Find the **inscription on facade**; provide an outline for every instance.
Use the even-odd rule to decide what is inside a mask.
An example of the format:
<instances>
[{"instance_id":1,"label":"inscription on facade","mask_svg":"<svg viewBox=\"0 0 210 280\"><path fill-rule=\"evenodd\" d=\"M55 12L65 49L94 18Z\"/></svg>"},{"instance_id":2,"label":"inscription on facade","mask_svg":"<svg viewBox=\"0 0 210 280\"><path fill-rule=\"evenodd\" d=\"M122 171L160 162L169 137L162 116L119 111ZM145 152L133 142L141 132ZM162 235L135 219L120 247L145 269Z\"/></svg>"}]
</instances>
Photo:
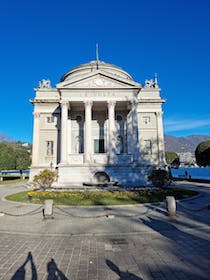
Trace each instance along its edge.
<instances>
[{"instance_id":1,"label":"inscription on facade","mask_svg":"<svg viewBox=\"0 0 210 280\"><path fill-rule=\"evenodd\" d=\"M116 97L116 94L113 92L81 92L80 95L80 97Z\"/></svg>"}]
</instances>

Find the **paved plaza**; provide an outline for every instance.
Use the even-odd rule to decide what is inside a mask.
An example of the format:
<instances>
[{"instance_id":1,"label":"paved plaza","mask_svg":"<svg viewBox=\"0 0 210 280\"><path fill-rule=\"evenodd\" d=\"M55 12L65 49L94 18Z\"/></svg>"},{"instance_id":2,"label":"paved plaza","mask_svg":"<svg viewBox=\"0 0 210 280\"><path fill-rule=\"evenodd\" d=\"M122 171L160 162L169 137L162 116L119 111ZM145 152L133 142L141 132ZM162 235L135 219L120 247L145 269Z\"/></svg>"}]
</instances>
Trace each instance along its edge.
<instances>
[{"instance_id":1,"label":"paved plaza","mask_svg":"<svg viewBox=\"0 0 210 280\"><path fill-rule=\"evenodd\" d=\"M82 279L99 280L152 279L157 280L168 279L172 280L191 279L210 279L210 211L208 207L210 203L210 184L196 184L181 182L177 186L195 189L199 189L200 193L196 198L177 202L177 215L174 219L167 216L165 203L150 204L130 206L96 207L55 207L53 213L54 219L43 220L42 211L42 206L38 205L8 202L4 200L5 195L27 189L24 185L0 186L0 279L8 280L39 279L51 280L56 279L67 280Z\"/></svg>"}]
</instances>

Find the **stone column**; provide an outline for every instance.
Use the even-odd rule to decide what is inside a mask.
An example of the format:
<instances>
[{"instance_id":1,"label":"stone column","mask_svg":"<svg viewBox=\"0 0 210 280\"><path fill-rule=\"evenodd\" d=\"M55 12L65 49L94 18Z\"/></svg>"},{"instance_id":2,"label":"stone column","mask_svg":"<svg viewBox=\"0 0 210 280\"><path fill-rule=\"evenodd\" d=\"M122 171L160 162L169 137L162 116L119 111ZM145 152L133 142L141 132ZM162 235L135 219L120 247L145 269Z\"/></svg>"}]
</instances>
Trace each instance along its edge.
<instances>
[{"instance_id":1,"label":"stone column","mask_svg":"<svg viewBox=\"0 0 210 280\"><path fill-rule=\"evenodd\" d=\"M66 164L67 162L67 136L68 134L67 129L68 111L69 102L67 101L62 101L61 106L61 162L62 164Z\"/></svg>"},{"instance_id":2,"label":"stone column","mask_svg":"<svg viewBox=\"0 0 210 280\"><path fill-rule=\"evenodd\" d=\"M127 109L128 111L127 116L126 133L127 153L127 154L132 155L133 153L133 143L132 139L133 131L132 118L132 114L131 105L129 104L127 104Z\"/></svg>"},{"instance_id":3,"label":"stone column","mask_svg":"<svg viewBox=\"0 0 210 280\"><path fill-rule=\"evenodd\" d=\"M70 103L68 108L70 112L69 111L70 115L68 121L68 126L67 130L68 132L67 141L68 139L67 146L67 154L72 154L72 123L71 116L72 118L71 113L71 105Z\"/></svg>"},{"instance_id":4,"label":"stone column","mask_svg":"<svg viewBox=\"0 0 210 280\"><path fill-rule=\"evenodd\" d=\"M164 138L163 129L162 116L162 112L156 112L157 129L157 137L158 153L158 159L160 167L164 165L165 165L164 148Z\"/></svg>"},{"instance_id":5,"label":"stone column","mask_svg":"<svg viewBox=\"0 0 210 280\"><path fill-rule=\"evenodd\" d=\"M133 158L134 162L138 162L140 160L139 157L140 157L139 148L138 130L138 121L137 104L137 100L133 100L131 103L131 107L132 123L132 131L133 131L132 135L133 153Z\"/></svg>"},{"instance_id":6,"label":"stone column","mask_svg":"<svg viewBox=\"0 0 210 280\"><path fill-rule=\"evenodd\" d=\"M108 101L108 110L109 128L109 140L108 145L109 159L110 163L112 163L114 162L114 158L116 154L116 137L117 137L116 133L115 116L115 109L116 101Z\"/></svg>"},{"instance_id":7,"label":"stone column","mask_svg":"<svg viewBox=\"0 0 210 280\"><path fill-rule=\"evenodd\" d=\"M92 108L93 102L89 100L88 100L84 102L85 104L85 145L84 149L85 155L85 162L89 162L91 161L92 149L92 130L91 126L92 116Z\"/></svg>"},{"instance_id":8,"label":"stone column","mask_svg":"<svg viewBox=\"0 0 210 280\"><path fill-rule=\"evenodd\" d=\"M39 152L39 133L40 133L39 129L40 125L39 126L40 120L40 114L39 112L35 112L33 113L34 117L34 121L33 136L33 142L32 159L32 166L37 166L39 162L39 156L38 158Z\"/></svg>"}]
</instances>

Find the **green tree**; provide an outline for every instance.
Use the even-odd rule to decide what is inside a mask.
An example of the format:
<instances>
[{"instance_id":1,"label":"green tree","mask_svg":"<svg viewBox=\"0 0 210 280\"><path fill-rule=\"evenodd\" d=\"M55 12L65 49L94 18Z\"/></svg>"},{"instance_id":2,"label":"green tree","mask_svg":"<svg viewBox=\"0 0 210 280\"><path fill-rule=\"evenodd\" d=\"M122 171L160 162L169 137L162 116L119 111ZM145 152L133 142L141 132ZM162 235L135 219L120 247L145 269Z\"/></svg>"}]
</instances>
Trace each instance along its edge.
<instances>
[{"instance_id":1,"label":"green tree","mask_svg":"<svg viewBox=\"0 0 210 280\"><path fill-rule=\"evenodd\" d=\"M166 151L165 154L166 161L169 167L177 167L175 168L179 167L180 163L179 157L176 152L172 151Z\"/></svg>"},{"instance_id":2,"label":"green tree","mask_svg":"<svg viewBox=\"0 0 210 280\"><path fill-rule=\"evenodd\" d=\"M31 162L31 160L30 155L28 151L24 149L15 149L15 165L16 163L15 169L21 170L28 169Z\"/></svg>"},{"instance_id":3,"label":"green tree","mask_svg":"<svg viewBox=\"0 0 210 280\"><path fill-rule=\"evenodd\" d=\"M37 186L42 189L50 188L53 182L55 182L57 178L57 173L56 171L52 171L48 169L43 169L39 174L34 176L34 178L33 182L35 186Z\"/></svg>"},{"instance_id":4,"label":"green tree","mask_svg":"<svg viewBox=\"0 0 210 280\"><path fill-rule=\"evenodd\" d=\"M3 170L11 169L15 169L15 151L13 147L9 144L5 142L1 142L3 143L0 143L0 169Z\"/></svg>"},{"instance_id":5,"label":"green tree","mask_svg":"<svg viewBox=\"0 0 210 280\"><path fill-rule=\"evenodd\" d=\"M205 166L210 166L210 140L206 140L208 141L201 142L197 147L195 151L195 156L197 165L200 166L207 167Z\"/></svg>"},{"instance_id":6,"label":"green tree","mask_svg":"<svg viewBox=\"0 0 210 280\"><path fill-rule=\"evenodd\" d=\"M26 169L29 167L30 163L30 155L28 151L26 149L21 147L21 148L16 145L16 142L0 142L0 170L6 170L17 169L19 170Z\"/></svg>"}]
</instances>

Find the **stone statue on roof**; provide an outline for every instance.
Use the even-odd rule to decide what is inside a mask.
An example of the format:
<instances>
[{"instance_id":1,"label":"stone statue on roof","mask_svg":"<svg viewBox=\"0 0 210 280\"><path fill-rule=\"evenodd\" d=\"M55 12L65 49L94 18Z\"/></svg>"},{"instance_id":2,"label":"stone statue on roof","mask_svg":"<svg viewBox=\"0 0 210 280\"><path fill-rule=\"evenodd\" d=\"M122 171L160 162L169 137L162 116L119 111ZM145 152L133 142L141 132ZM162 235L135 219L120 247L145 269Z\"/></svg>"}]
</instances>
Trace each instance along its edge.
<instances>
[{"instance_id":1,"label":"stone statue on roof","mask_svg":"<svg viewBox=\"0 0 210 280\"><path fill-rule=\"evenodd\" d=\"M158 88L158 84L157 73L155 73L154 81L153 79L148 80L147 78L145 81L145 86L143 87L148 88Z\"/></svg>"},{"instance_id":2,"label":"stone statue on roof","mask_svg":"<svg viewBox=\"0 0 210 280\"><path fill-rule=\"evenodd\" d=\"M39 81L39 88L43 88L41 89L46 88L51 88L51 83L49 79L45 80L46 79L42 79L42 81Z\"/></svg>"}]
</instances>

